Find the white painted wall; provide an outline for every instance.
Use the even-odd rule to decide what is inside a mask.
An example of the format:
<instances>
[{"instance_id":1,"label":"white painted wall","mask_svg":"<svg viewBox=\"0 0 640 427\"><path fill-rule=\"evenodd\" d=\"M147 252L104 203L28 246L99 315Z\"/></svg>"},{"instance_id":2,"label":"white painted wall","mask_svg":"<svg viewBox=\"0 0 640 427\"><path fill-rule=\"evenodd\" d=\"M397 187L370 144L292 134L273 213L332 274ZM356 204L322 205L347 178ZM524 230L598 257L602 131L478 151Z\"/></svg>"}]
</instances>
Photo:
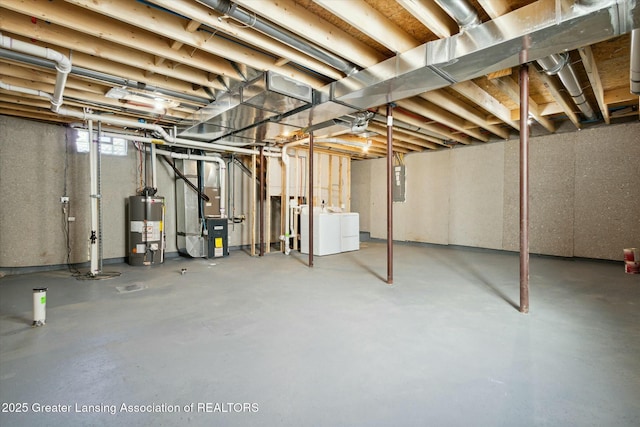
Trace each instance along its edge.
<instances>
[{"instance_id":1,"label":"white painted wall","mask_svg":"<svg viewBox=\"0 0 640 427\"><path fill-rule=\"evenodd\" d=\"M622 260L622 248L640 246L640 128L640 122L619 125L605 126L574 132L530 138L530 249L532 253L618 260ZM405 203L394 203L394 240L470 246L517 251L519 246L519 142L513 140L406 155L407 198ZM370 232L373 238L386 238L386 159L354 161L352 168L352 211L361 213L361 230Z\"/></svg>"}]
</instances>

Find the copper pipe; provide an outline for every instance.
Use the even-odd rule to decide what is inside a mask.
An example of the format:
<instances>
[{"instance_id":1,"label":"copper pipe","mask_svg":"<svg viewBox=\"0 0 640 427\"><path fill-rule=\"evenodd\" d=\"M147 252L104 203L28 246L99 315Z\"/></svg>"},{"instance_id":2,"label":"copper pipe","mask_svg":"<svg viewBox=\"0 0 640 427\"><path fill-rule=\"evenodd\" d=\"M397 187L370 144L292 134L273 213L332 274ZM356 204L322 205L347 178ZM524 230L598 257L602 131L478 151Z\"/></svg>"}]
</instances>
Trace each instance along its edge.
<instances>
[{"instance_id":1,"label":"copper pipe","mask_svg":"<svg viewBox=\"0 0 640 427\"><path fill-rule=\"evenodd\" d=\"M392 144L393 130L393 119L392 112L393 108L392 104L388 104L387 107L387 284L393 284L393 199L392 195L393 175L393 148Z\"/></svg>"},{"instance_id":2,"label":"copper pipe","mask_svg":"<svg viewBox=\"0 0 640 427\"><path fill-rule=\"evenodd\" d=\"M259 210L260 214L259 221L259 256L264 256L264 221L265 217L264 210L265 188L265 164L264 147L260 147L260 160L259 197Z\"/></svg>"},{"instance_id":3,"label":"copper pipe","mask_svg":"<svg viewBox=\"0 0 640 427\"><path fill-rule=\"evenodd\" d=\"M308 180L309 184L309 198L308 202L309 216L309 254L308 263L309 267L313 267L313 252L314 244L313 237L314 233L313 224L313 211L314 207L313 198L313 193L314 177L313 173L314 157L314 142L313 133L309 133L309 176Z\"/></svg>"},{"instance_id":4,"label":"copper pipe","mask_svg":"<svg viewBox=\"0 0 640 427\"><path fill-rule=\"evenodd\" d=\"M529 66L526 62L526 50L522 52L524 59L519 71L520 81L520 304L519 311L526 314L529 310L529 208L528 204L529 196L529 126L528 122L529 106Z\"/></svg>"}]
</instances>

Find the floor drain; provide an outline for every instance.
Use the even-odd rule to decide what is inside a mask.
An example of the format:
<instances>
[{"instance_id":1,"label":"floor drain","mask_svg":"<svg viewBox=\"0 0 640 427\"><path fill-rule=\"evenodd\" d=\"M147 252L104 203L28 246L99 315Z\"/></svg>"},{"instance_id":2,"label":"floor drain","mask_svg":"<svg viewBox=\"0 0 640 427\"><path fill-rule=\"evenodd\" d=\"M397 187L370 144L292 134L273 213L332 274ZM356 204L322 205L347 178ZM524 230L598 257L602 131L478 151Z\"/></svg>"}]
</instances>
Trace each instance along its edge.
<instances>
[{"instance_id":1,"label":"floor drain","mask_svg":"<svg viewBox=\"0 0 640 427\"><path fill-rule=\"evenodd\" d=\"M139 291L147 288L147 286L141 283L135 283L130 285L124 286L120 286L116 287L117 291L120 293L127 293Z\"/></svg>"}]
</instances>

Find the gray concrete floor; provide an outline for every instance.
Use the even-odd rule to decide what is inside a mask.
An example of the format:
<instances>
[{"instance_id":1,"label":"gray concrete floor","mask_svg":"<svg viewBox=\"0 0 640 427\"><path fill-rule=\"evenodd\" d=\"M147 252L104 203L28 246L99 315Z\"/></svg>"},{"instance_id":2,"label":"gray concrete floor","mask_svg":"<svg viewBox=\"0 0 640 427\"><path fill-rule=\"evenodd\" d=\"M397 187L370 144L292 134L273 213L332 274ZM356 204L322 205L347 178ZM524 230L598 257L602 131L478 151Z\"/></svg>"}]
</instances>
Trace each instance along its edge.
<instances>
[{"instance_id":1,"label":"gray concrete floor","mask_svg":"<svg viewBox=\"0 0 640 427\"><path fill-rule=\"evenodd\" d=\"M413 245L395 245L395 285L386 285L386 245L368 241L359 252L317 258L313 270L305 267L307 256L274 254L255 259L238 250L225 259L171 259L157 267L106 266L123 274L115 279L79 282L63 270L0 278L0 426L96 426L105 425L166 426L605 426L640 426L640 276L624 274L622 263L532 257L531 270L531 314L518 314L518 254ZM32 329L31 287L48 286L47 326ZM122 405L179 405L180 412L129 413L123 410ZM69 408L72 413L34 413L41 404ZM7 413L10 403L26 403L27 413ZM102 413L86 413L84 405L98 405ZM128 286L144 288L134 292L118 292ZM193 413L183 409L193 403Z\"/></svg>"}]
</instances>

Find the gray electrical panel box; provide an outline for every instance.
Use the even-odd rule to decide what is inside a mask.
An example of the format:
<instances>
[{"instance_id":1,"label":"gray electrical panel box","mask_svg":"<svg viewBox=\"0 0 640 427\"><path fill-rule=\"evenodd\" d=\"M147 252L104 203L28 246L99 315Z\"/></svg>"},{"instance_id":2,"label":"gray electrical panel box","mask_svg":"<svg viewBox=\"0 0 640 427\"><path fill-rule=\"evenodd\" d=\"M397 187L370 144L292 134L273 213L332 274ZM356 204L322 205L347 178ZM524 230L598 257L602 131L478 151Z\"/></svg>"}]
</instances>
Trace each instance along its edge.
<instances>
[{"instance_id":1,"label":"gray electrical panel box","mask_svg":"<svg viewBox=\"0 0 640 427\"><path fill-rule=\"evenodd\" d=\"M405 165L395 165L393 169L393 185L392 190L393 202L405 202Z\"/></svg>"}]
</instances>

